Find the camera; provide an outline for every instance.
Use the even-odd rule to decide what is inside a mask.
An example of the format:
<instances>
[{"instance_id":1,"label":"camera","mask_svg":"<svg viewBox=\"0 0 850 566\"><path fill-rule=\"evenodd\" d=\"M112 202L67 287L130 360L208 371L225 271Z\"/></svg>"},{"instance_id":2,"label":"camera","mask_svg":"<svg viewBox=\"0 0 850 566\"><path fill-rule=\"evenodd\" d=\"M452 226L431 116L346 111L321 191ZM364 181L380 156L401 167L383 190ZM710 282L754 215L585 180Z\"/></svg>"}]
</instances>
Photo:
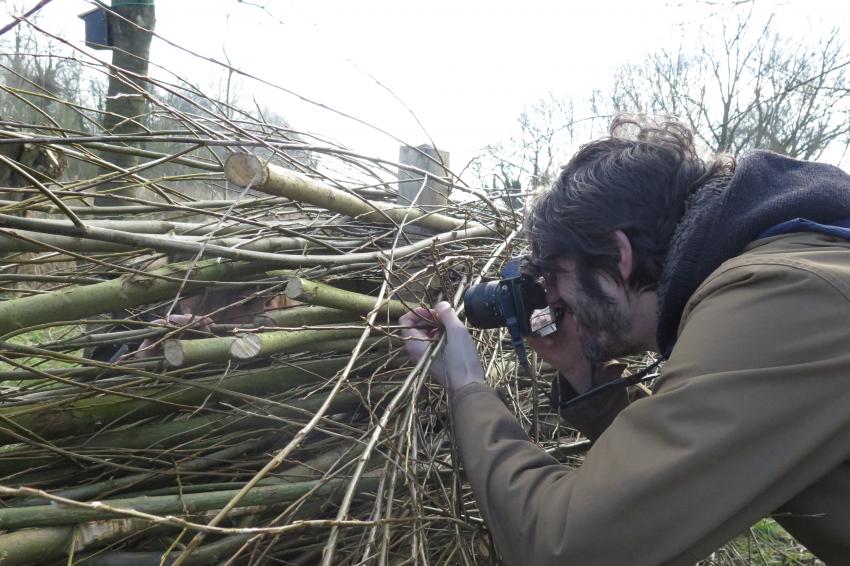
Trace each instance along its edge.
<instances>
[{"instance_id":1,"label":"camera","mask_svg":"<svg viewBox=\"0 0 850 566\"><path fill-rule=\"evenodd\" d=\"M548 307L543 286L536 279L524 273L498 280L471 286L464 294L464 302L467 321L475 328L484 329L507 327L513 337L530 335L545 336L556 331L556 320Z\"/></svg>"}]
</instances>

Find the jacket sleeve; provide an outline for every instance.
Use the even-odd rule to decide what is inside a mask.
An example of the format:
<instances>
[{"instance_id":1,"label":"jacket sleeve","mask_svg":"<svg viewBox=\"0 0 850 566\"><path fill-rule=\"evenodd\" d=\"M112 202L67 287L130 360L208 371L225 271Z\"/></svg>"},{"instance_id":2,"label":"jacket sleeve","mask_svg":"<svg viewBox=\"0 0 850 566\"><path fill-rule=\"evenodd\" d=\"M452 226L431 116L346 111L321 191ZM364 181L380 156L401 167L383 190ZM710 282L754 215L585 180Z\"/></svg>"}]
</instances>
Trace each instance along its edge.
<instances>
[{"instance_id":1,"label":"jacket sleeve","mask_svg":"<svg viewBox=\"0 0 850 566\"><path fill-rule=\"evenodd\" d=\"M628 405L594 444L580 470L570 471L534 445L492 389L476 383L462 388L452 399L454 433L470 484L499 550L508 565L628 565L692 564L794 496L850 456L850 347L850 310L847 290L829 278L799 266L768 264L728 268L703 285L691 300L676 348L666 364L656 394Z\"/></svg>"}]
</instances>

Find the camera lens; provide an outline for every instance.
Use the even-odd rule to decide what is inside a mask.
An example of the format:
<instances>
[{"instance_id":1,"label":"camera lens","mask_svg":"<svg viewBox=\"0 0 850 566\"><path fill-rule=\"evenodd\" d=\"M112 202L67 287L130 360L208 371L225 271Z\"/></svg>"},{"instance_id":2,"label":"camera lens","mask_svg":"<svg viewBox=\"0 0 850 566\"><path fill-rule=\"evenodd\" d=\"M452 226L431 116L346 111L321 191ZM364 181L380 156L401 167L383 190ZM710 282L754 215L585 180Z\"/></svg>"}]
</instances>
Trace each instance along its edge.
<instances>
[{"instance_id":1,"label":"camera lens","mask_svg":"<svg viewBox=\"0 0 850 566\"><path fill-rule=\"evenodd\" d=\"M464 295L465 311L468 323L475 328L484 329L498 328L507 325L501 309L498 295L500 284L499 280L470 286Z\"/></svg>"}]
</instances>

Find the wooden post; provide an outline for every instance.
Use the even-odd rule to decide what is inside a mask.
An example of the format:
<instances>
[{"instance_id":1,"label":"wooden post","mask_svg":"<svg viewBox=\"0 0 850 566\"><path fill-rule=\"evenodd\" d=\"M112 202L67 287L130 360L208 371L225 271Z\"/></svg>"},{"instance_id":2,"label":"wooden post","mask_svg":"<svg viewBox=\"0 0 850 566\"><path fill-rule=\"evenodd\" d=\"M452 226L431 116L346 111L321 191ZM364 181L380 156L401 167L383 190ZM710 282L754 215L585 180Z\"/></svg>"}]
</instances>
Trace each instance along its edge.
<instances>
[{"instance_id":1,"label":"wooden post","mask_svg":"<svg viewBox=\"0 0 850 566\"><path fill-rule=\"evenodd\" d=\"M399 153L399 162L404 165L409 165L428 173L428 175L402 168L398 170L399 186L397 204L407 206L413 204L428 212L441 211L447 206L450 184L437 180L449 177L449 153L435 148L429 145L421 145L417 147L401 146ZM433 232L417 227L409 227L404 230L406 234L420 237L426 235L432 235Z\"/></svg>"}]
</instances>

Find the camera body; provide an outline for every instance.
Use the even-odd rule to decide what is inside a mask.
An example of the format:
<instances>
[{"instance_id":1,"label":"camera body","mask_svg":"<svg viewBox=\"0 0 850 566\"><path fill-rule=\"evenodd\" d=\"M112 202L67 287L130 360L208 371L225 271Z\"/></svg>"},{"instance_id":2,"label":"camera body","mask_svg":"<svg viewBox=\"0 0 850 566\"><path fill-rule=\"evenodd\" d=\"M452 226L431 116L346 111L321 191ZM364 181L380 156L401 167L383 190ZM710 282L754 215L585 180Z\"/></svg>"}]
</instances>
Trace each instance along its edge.
<instances>
[{"instance_id":1,"label":"camera body","mask_svg":"<svg viewBox=\"0 0 850 566\"><path fill-rule=\"evenodd\" d=\"M537 335L545 336L555 331L555 324L547 310L546 314L540 315L535 312L547 308L545 289L531 276L522 274L472 286L464 294L465 313L468 323L476 328L485 329L507 327L513 337L516 333L520 336ZM545 319L542 325L533 323L538 316Z\"/></svg>"}]
</instances>

